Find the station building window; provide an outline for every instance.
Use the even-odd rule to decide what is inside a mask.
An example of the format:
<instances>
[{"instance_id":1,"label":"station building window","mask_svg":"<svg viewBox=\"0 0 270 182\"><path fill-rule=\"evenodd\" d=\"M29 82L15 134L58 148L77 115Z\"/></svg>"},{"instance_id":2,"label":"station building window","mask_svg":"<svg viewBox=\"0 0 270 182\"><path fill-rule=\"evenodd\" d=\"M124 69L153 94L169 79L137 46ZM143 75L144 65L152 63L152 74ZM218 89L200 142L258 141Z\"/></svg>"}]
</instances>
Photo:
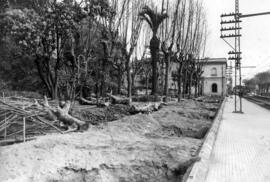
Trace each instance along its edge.
<instances>
[{"instance_id":1,"label":"station building window","mask_svg":"<svg viewBox=\"0 0 270 182\"><path fill-rule=\"evenodd\" d=\"M216 69L215 67L211 69L211 76L217 76L217 67Z\"/></svg>"}]
</instances>

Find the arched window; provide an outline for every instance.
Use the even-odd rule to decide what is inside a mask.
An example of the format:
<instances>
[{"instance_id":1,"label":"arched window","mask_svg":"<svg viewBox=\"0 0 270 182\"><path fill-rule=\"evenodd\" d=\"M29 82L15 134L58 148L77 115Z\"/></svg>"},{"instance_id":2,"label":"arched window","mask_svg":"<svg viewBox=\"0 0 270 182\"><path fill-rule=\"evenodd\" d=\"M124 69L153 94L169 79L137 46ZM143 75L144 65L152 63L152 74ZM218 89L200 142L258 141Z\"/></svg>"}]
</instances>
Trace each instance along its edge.
<instances>
[{"instance_id":1,"label":"arched window","mask_svg":"<svg viewBox=\"0 0 270 182\"><path fill-rule=\"evenodd\" d=\"M217 76L217 69L215 67L211 69L211 76Z\"/></svg>"},{"instance_id":2,"label":"arched window","mask_svg":"<svg viewBox=\"0 0 270 182\"><path fill-rule=\"evenodd\" d=\"M212 90L211 88L212 92L213 93L217 93L218 91L218 87L216 83L212 84Z\"/></svg>"}]
</instances>

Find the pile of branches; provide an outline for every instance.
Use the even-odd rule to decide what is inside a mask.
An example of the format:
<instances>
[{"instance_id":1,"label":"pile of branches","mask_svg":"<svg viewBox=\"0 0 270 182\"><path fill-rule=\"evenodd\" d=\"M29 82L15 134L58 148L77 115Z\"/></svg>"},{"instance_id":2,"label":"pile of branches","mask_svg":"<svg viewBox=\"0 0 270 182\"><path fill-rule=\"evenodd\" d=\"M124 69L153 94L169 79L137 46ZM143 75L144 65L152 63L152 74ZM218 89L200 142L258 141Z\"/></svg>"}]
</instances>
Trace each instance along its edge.
<instances>
[{"instance_id":1,"label":"pile of branches","mask_svg":"<svg viewBox=\"0 0 270 182\"><path fill-rule=\"evenodd\" d=\"M103 106L108 106L111 104L117 104L126 105L130 106L129 112L131 113L129 114L146 113L151 113L151 112L159 110L164 103L160 101L163 99L157 98L156 96L150 97L148 95L146 100L143 96L142 100L147 103L139 103L141 104L132 103L132 100L136 101L140 101L140 99L137 97L133 97L133 99L129 98L124 96L118 95L107 94L108 98L110 98L110 101L106 102L104 102ZM88 105L93 105L93 102L85 99L81 99L80 102L81 104ZM96 104L96 100L94 103L95 104ZM160 102L155 102L155 101L159 101ZM151 101L153 102L149 102L149 100ZM153 100L150 100L151 99Z\"/></svg>"},{"instance_id":2,"label":"pile of branches","mask_svg":"<svg viewBox=\"0 0 270 182\"><path fill-rule=\"evenodd\" d=\"M10 98L0 99L0 146L35 139L36 136L48 134L57 132L62 133L66 133L80 130L79 131L87 129L89 122L83 121L75 117L70 114L71 106L71 102L69 101L62 102L52 101L48 101L47 97L44 98L44 100L35 100L26 98L8 97ZM162 102L135 103L131 103L129 98L111 95L108 95L111 100L103 103L105 107L116 104L124 105L129 108L127 112L131 114L144 113L150 113L159 110L163 104ZM85 105L89 105L89 103L84 102ZM103 116L106 118L106 114ZM105 112L109 112L108 110Z\"/></svg>"},{"instance_id":3,"label":"pile of branches","mask_svg":"<svg viewBox=\"0 0 270 182\"><path fill-rule=\"evenodd\" d=\"M70 115L69 111L71 107L71 102L69 101L57 103L53 103L52 102L50 106L48 100L45 96L44 100L40 101L23 98L23 100L19 99L9 98L4 99L0 99L0 136L1 138L0 145L19 142L33 139L35 136L50 133L56 131L63 134L64 133L80 130L86 123Z\"/></svg>"}]
</instances>

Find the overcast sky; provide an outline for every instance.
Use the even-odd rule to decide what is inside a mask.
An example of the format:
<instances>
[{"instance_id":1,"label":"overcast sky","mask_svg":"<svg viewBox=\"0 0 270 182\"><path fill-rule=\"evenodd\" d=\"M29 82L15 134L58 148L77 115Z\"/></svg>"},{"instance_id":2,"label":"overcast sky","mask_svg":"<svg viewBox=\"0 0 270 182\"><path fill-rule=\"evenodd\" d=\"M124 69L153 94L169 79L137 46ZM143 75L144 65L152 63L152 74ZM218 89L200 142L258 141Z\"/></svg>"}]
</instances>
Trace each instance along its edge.
<instances>
[{"instance_id":1,"label":"overcast sky","mask_svg":"<svg viewBox=\"0 0 270 182\"><path fill-rule=\"evenodd\" d=\"M241 41L241 47L243 54L242 56L243 58L242 62L243 66L258 66L254 69L243 69L243 78L249 78L253 76L258 72L264 71L270 69L270 15L266 15L264 16L252 17L243 19L242 25L243 29L241 33L243 35ZM208 21L209 33L207 47L206 56L211 57L224 57L228 58L228 52L232 50L230 48L220 37L220 14L234 12L234 6L235 0L203 0L207 11L207 17ZM240 0L240 13L245 14L256 13L270 11L270 0Z\"/></svg>"}]
</instances>

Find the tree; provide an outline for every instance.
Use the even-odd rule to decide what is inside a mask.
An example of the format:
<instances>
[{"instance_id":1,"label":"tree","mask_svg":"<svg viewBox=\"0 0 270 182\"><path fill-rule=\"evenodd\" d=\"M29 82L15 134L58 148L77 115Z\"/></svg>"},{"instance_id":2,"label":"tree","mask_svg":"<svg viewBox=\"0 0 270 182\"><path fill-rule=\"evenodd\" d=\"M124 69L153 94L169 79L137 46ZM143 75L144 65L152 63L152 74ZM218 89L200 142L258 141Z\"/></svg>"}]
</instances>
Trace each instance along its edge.
<instances>
[{"instance_id":1,"label":"tree","mask_svg":"<svg viewBox=\"0 0 270 182\"><path fill-rule=\"evenodd\" d=\"M146 90L146 95L149 95L148 91L149 87L149 80L151 79L150 77L152 74L152 68L151 61L149 59L145 58L146 59L141 60L143 65L142 68L142 73L144 77L143 76L142 82L145 86Z\"/></svg>"},{"instance_id":2,"label":"tree","mask_svg":"<svg viewBox=\"0 0 270 182\"><path fill-rule=\"evenodd\" d=\"M125 56L125 62L127 78L128 88L128 96L131 100L132 93L132 89L134 86L134 73L135 75L134 71L132 76L131 73L131 59L138 42L140 35L142 27L142 22L138 16L139 13L141 9L145 4L145 0L133 0L132 2L129 0L128 1L126 9L126 17L124 21L122 26L123 30L121 36L122 34L123 45L122 49L123 53ZM136 54L135 57L137 56Z\"/></svg>"},{"instance_id":3,"label":"tree","mask_svg":"<svg viewBox=\"0 0 270 182\"><path fill-rule=\"evenodd\" d=\"M269 94L270 80L270 71L264 71L266 72L262 72L255 75L256 84L258 85L259 89L259 93L262 94Z\"/></svg>"},{"instance_id":4,"label":"tree","mask_svg":"<svg viewBox=\"0 0 270 182\"><path fill-rule=\"evenodd\" d=\"M245 86L246 87L251 91L255 92L256 88L256 82L255 78L250 78L252 79L244 79L243 82Z\"/></svg>"},{"instance_id":5,"label":"tree","mask_svg":"<svg viewBox=\"0 0 270 182\"><path fill-rule=\"evenodd\" d=\"M181 2L181 8L179 12L177 21L176 40L176 52L173 60L179 64L177 76L178 76L178 99L180 102L181 97L185 97L188 93L189 97L191 94L191 87L198 87L199 78L202 74L201 68L200 57L204 55L204 49L206 41L206 35L207 33L206 24L203 7L199 1L190 0L188 1L186 0Z\"/></svg>"},{"instance_id":6,"label":"tree","mask_svg":"<svg viewBox=\"0 0 270 182\"><path fill-rule=\"evenodd\" d=\"M39 75L47 90L49 95L53 98L57 98L60 94L58 93L59 89L59 83L65 76L62 74L71 74L66 72L71 70L74 74L76 68L74 54L73 56L74 32L77 32L78 23L80 19L75 7L63 3L53 2L48 9L41 14L37 13L33 10L24 9L24 10L13 9L7 12L4 20L6 29L11 31L9 35L13 37L16 42L20 45L24 52L26 54L34 58Z\"/></svg>"},{"instance_id":7,"label":"tree","mask_svg":"<svg viewBox=\"0 0 270 182\"><path fill-rule=\"evenodd\" d=\"M169 79L170 71L171 59L173 55L173 49L175 46L176 34L176 30L178 14L180 7L180 1L182 0L177 0L176 4L175 9L173 12L172 16L168 18L165 22L165 27L163 23L162 26L162 32L161 30L162 38L162 44L161 49L164 55L165 63L165 79L164 94L167 100L168 95ZM167 10L169 6L169 1L167 1ZM163 7L164 5L164 0L163 1ZM169 22L168 20L169 18Z\"/></svg>"},{"instance_id":8,"label":"tree","mask_svg":"<svg viewBox=\"0 0 270 182\"><path fill-rule=\"evenodd\" d=\"M17 44L8 37L4 39L6 40L0 41L0 74L1 80L5 83L6 87L6 88L19 91L42 91L44 88L39 79L38 76L37 70L35 68L34 60L30 57L26 55L24 55L24 53Z\"/></svg>"},{"instance_id":9,"label":"tree","mask_svg":"<svg viewBox=\"0 0 270 182\"><path fill-rule=\"evenodd\" d=\"M92 4L99 3L99 6L97 6L92 10L99 12L100 16L97 18L97 22L102 26L99 26L101 33L101 39L100 41L102 49L102 54L100 60L100 70L97 75L100 79L101 85L97 84L97 90L100 90L100 95L105 96L108 90L108 86L110 82L110 68L116 67L114 61L119 61L119 59L114 58L120 55L118 50L120 46L119 46L122 42L119 35L119 30L123 17L127 0L120 1L116 0L114 1L90 1L90 5ZM119 6L122 7L123 8L119 8Z\"/></svg>"},{"instance_id":10,"label":"tree","mask_svg":"<svg viewBox=\"0 0 270 182\"><path fill-rule=\"evenodd\" d=\"M135 90L135 83L136 77L143 74L146 70L147 65L145 61L145 54L146 48L145 51L144 51L142 56L141 59L137 59L139 58L137 57L133 60L131 64L132 66L132 72L131 76L132 78L132 82L131 80L133 90L132 91L134 94ZM148 70L148 74L150 72L149 68Z\"/></svg>"},{"instance_id":11,"label":"tree","mask_svg":"<svg viewBox=\"0 0 270 182\"><path fill-rule=\"evenodd\" d=\"M139 14L140 17L147 22L150 27L152 31L152 37L150 41L150 47L152 59L152 93L150 94L155 95L158 93L158 83L157 85L158 79L158 72L157 64L159 60L159 51L160 41L157 35L159 27L164 20L168 17L167 13L162 10L162 12L160 13L156 12L151 8L149 6L145 6Z\"/></svg>"},{"instance_id":12,"label":"tree","mask_svg":"<svg viewBox=\"0 0 270 182\"><path fill-rule=\"evenodd\" d=\"M6 11L9 7L9 1L7 0L0 0L0 13L2 13Z\"/></svg>"}]
</instances>

